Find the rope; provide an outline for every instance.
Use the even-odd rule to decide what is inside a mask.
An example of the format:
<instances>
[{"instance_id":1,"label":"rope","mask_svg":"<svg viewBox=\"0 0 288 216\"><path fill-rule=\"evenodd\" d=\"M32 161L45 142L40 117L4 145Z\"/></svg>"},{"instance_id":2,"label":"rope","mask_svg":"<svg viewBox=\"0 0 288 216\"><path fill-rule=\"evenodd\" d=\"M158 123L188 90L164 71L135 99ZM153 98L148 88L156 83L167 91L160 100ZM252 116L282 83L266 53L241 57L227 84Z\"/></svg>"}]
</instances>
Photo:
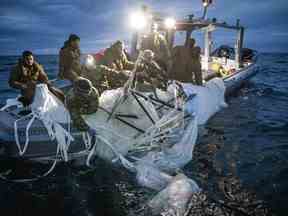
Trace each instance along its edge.
<instances>
[{"instance_id":1,"label":"rope","mask_svg":"<svg viewBox=\"0 0 288 216\"><path fill-rule=\"evenodd\" d=\"M83 132L82 135L83 142L85 145L85 147L87 150L91 148L91 138L88 132Z\"/></svg>"},{"instance_id":2,"label":"rope","mask_svg":"<svg viewBox=\"0 0 288 216\"><path fill-rule=\"evenodd\" d=\"M35 117L33 113L30 114L26 116L22 117L14 122L14 135L16 143L19 153L20 156L23 156L25 153L28 147L29 141L29 130L36 117ZM21 146L19 139L18 132L18 127L17 123L22 120L26 119L26 118L30 117L33 116L31 120L29 122L26 128L26 132L25 133L26 137L24 147L22 151Z\"/></svg>"},{"instance_id":3,"label":"rope","mask_svg":"<svg viewBox=\"0 0 288 216\"><path fill-rule=\"evenodd\" d=\"M58 159L59 150L59 146L57 146L57 152L56 150L55 160L54 160L52 165L49 170L42 174L37 176L38 177L26 179L9 179L4 176L1 173L0 175L0 179L7 182L18 183L25 183L34 182L42 179L48 176L55 168L57 164L58 160L57 157Z\"/></svg>"},{"instance_id":4,"label":"rope","mask_svg":"<svg viewBox=\"0 0 288 216\"><path fill-rule=\"evenodd\" d=\"M39 178L47 176L53 171L57 163L59 154L60 154L61 158L66 162L68 161L68 150L72 141L74 140L70 133L71 128L70 125L70 119L67 113L66 117L68 124L68 131L62 127L59 123L52 121L46 113L48 110L49 97L46 96L42 107L37 107L37 109L32 111L29 115L22 117L18 119L14 122L14 135L16 143L20 156L23 156L26 152L30 141L29 136L29 131L36 118L42 121L46 129L49 136L52 141L56 139L57 143L57 148L54 162L49 170L40 176L36 178L28 179L16 180L12 180L15 182L26 182L38 180ZM29 121L26 127L25 136L25 144L22 150L19 139L18 130L18 122L26 119L32 117ZM0 178L5 179L5 177L0 175ZM91 141L91 140L87 143L87 148ZM50 93L48 90L48 94Z\"/></svg>"}]
</instances>

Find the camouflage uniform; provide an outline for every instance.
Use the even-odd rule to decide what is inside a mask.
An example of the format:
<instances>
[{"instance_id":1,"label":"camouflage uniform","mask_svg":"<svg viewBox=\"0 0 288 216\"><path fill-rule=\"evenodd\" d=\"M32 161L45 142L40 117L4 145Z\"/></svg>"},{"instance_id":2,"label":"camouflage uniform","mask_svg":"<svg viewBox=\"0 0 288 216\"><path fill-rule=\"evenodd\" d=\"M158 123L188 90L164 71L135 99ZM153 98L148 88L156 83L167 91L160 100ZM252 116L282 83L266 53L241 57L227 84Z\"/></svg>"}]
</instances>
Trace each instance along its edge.
<instances>
[{"instance_id":1,"label":"camouflage uniform","mask_svg":"<svg viewBox=\"0 0 288 216\"><path fill-rule=\"evenodd\" d=\"M99 103L99 96L98 92L96 88L92 86L91 82L89 80L79 77L77 80L76 78L73 88L67 93L65 102L67 108L70 112L73 124L77 129L81 131L85 131L89 130L89 126L86 123L82 117L82 115L86 115L95 113L98 109ZM88 91L84 92L79 91L77 86L79 82L78 81L81 80L85 80L89 83L90 87L89 87Z\"/></svg>"},{"instance_id":2,"label":"camouflage uniform","mask_svg":"<svg viewBox=\"0 0 288 216\"><path fill-rule=\"evenodd\" d=\"M22 59L20 59L18 63L12 70L10 74L9 83L9 85L13 88L20 89L21 91L22 96L20 100L25 106L30 104L32 102L34 94L35 88L37 82L49 84L47 75L46 74L42 66L36 62L34 62L32 66L27 66L24 64Z\"/></svg>"},{"instance_id":3,"label":"camouflage uniform","mask_svg":"<svg viewBox=\"0 0 288 216\"><path fill-rule=\"evenodd\" d=\"M150 50L145 50L144 53L144 58L141 65L142 73L138 73L137 75L137 79L140 83L141 82L145 81L151 84L156 88L160 88L164 89L166 88L166 84L167 78L166 73L158 64L154 59L153 61L154 55L154 53Z\"/></svg>"},{"instance_id":4,"label":"camouflage uniform","mask_svg":"<svg viewBox=\"0 0 288 216\"><path fill-rule=\"evenodd\" d=\"M171 69L169 73L169 79L178 80L176 81L185 82L189 82L198 85L202 85L202 75L201 68L200 55L199 50L196 50L196 48L191 48L183 46L177 46L173 48L172 53L172 65Z\"/></svg>"},{"instance_id":5,"label":"camouflage uniform","mask_svg":"<svg viewBox=\"0 0 288 216\"><path fill-rule=\"evenodd\" d=\"M168 45L168 44L164 36L157 32L153 32L153 33L143 37L141 45L141 50L152 50L155 55L155 60L163 69L167 71L170 67L170 63L171 55Z\"/></svg>"},{"instance_id":6,"label":"camouflage uniform","mask_svg":"<svg viewBox=\"0 0 288 216\"><path fill-rule=\"evenodd\" d=\"M83 77L89 79L92 83L100 92L101 93L106 90L111 89L119 88L120 87L124 84L128 77L128 74L126 74L122 71L118 71L110 68L104 65L96 65L96 67L92 69L90 69L86 68L83 72Z\"/></svg>"},{"instance_id":7,"label":"camouflage uniform","mask_svg":"<svg viewBox=\"0 0 288 216\"><path fill-rule=\"evenodd\" d=\"M135 65L134 62L129 61L125 52L124 51L123 49L121 52L121 48L117 47L119 46L123 46L121 42L119 41L118 41L112 45L112 46L105 50L103 60L99 63L106 66L112 69L120 71L127 70L133 70Z\"/></svg>"},{"instance_id":8,"label":"camouflage uniform","mask_svg":"<svg viewBox=\"0 0 288 216\"><path fill-rule=\"evenodd\" d=\"M75 49L70 46L68 41L66 41L64 45L61 49L59 53L59 72L58 77L61 79L67 79L71 81L74 81L77 77L81 76L82 70L82 66L80 63L80 58L81 56L80 49Z\"/></svg>"}]
</instances>

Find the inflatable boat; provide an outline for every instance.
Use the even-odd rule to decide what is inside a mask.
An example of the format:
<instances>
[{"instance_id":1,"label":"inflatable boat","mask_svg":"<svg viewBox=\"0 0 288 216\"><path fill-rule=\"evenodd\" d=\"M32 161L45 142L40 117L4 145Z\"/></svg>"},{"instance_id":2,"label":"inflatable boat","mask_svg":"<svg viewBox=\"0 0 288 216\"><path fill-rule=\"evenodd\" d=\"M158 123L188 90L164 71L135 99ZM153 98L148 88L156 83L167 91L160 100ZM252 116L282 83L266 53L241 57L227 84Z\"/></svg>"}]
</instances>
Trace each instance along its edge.
<instances>
[{"instance_id":1,"label":"inflatable boat","mask_svg":"<svg viewBox=\"0 0 288 216\"><path fill-rule=\"evenodd\" d=\"M35 119L33 123L30 127L27 134L27 127L31 119L29 115L31 112L29 109L17 106L17 101L16 104L6 109L2 109L0 112L0 153L1 157L16 158L20 158L32 160L46 160L55 159L57 152L57 144L56 140L51 140L41 120ZM222 78L225 88L225 96L227 97L241 87L243 83L244 83L252 77L259 71L259 67L257 64L257 54L248 62L245 62L240 70L231 70L234 72L224 75ZM74 139L72 140L68 151L69 159L77 158L87 156L89 152L83 141L83 134L71 125L70 131ZM131 121L133 118L137 118L137 115L127 112L123 114L119 113L114 117L122 124L127 126L140 133L144 133L145 129L135 127ZM174 104L166 100L160 101L158 97L152 96L150 97L156 101L154 102L160 106L165 107L173 110ZM65 91L71 87L71 83L68 81L58 80L53 84ZM230 68L234 64L234 60L224 59L217 56L212 56L213 63L225 61ZM19 140L18 142L25 146L28 136L29 138L29 146L25 152L25 154L20 155L21 149L23 146L16 145L15 134L16 132ZM208 78L210 74L216 74L212 69L208 71L206 75ZM106 110L106 114L111 114L112 110ZM68 128L68 124L63 124L63 128ZM229 67L221 63L225 68ZM214 66L210 64L212 68Z\"/></svg>"},{"instance_id":2,"label":"inflatable boat","mask_svg":"<svg viewBox=\"0 0 288 216\"><path fill-rule=\"evenodd\" d=\"M174 23L174 26L165 26L165 21L160 18L154 21L159 28L159 32L163 32L169 43L169 47L173 48L174 39L177 32L186 32L186 40L191 37L192 32L200 29L204 34L205 43L204 52L201 59L203 77L207 81L204 85L203 88L187 84L183 87L184 91L190 89L186 95L186 99L196 94L192 89L200 89L198 93L205 92L209 87L211 79L221 79L224 86L220 88L227 96L240 87L245 82L255 75L259 71L259 67L257 63L258 56L257 52L243 47L244 27L240 26L239 21L234 26L212 20L204 19L194 19L190 17L188 20L181 20ZM87 145L87 136L73 128L69 121L59 123L58 126L64 131L68 131L72 138L69 142L69 148L64 146L47 131L42 119L36 116L32 122L33 112L22 107L14 100L7 103L11 105L0 110L0 154L4 157L35 159L48 159L60 157L59 152L59 148L69 155L69 159L89 154L91 145ZM132 110L125 112L114 112L118 105L109 106L101 110L103 116L107 116L107 123L111 118L117 122L112 128L117 131L119 127L127 127L133 131L144 135L149 126L142 127L142 125L137 126L137 121L139 116L146 116L154 125L157 121L151 117L145 106L141 100L150 101L153 106L158 105L153 108L159 112L163 107L167 108L166 113L177 108L175 100L171 100L171 96L160 99L152 93L149 97L141 92L134 92L130 88L129 97L125 96L125 100L119 102L120 106L127 98L134 99L130 102L137 103L132 106L137 110L141 109L140 113L136 113ZM212 32L219 28L236 30L238 36L234 48L226 46L222 46L212 51ZM131 57L142 51L137 49L140 37L143 31L136 33L132 41ZM71 84L63 81L57 81L55 85L63 90L71 88ZM200 105L186 101L186 107L191 106L199 107ZM216 93L219 89L215 84L213 87ZM213 91L210 91L211 95L206 95L207 98L213 96ZM106 125L106 121L100 118L102 123ZM189 107L185 110L193 110L193 107ZM67 142L65 137L61 142ZM55 130L52 126L51 131ZM219 101L222 100L220 95Z\"/></svg>"},{"instance_id":3,"label":"inflatable boat","mask_svg":"<svg viewBox=\"0 0 288 216\"><path fill-rule=\"evenodd\" d=\"M87 122L94 128L102 133L102 137L109 136L115 133L125 136L125 131L127 132L126 136L131 138L136 143L140 143L137 139L141 140L150 133L151 128L161 122L163 118L170 119L178 117L180 122L183 120L188 124L189 115L195 113L195 109L204 110L199 105L214 109L203 114L205 117L198 118L199 125L205 123L211 115L217 112L224 103L224 95L225 89L224 82L218 78L214 78L206 83L206 86L199 87L188 84L181 90L181 95L184 88L186 92L185 97L181 97L177 100L174 98L176 89L165 92L158 89L156 92L147 93L139 92L132 88L124 100L119 102L123 89L110 90L103 92L100 98L101 104L94 117L88 117ZM28 108L23 107L16 99L8 99L6 106L2 107L0 114L0 131L1 157L12 158L19 158L33 160L46 160L63 159L63 154L67 154L68 160L88 155L93 145L87 143L89 136L73 127L71 123L69 113L60 101L50 108L49 115L58 125L49 125L51 120L46 121L46 117L36 114L44 102L39 104L39 99L52 97L52 94L45 92L45 96L37 93L31 106ZM216 106L208 105L203 104L206 100L206 96L210 97L212 102L214 99ZM64 135L59 138L55 137L57 130L63 131ZM53 98L52 102L47 102L52 105L57 98ZM59 149L68 150L65 152L59 153ZM201 97L202 104L196 100ZM157 140L161 137L154 137L153 140ZM100 127L98 126L106 126L106 130ZM67 88L67 83L61 87ZM125 141L120 146L126 146ZM40 90L44 86L39 86ZM183 104L183 108L178 104ZM173 115L170 112L175 111ZM178 85L174 84L177 89ZM214 94L218 92L218 96Z\"/></svg>"}]
</instances>

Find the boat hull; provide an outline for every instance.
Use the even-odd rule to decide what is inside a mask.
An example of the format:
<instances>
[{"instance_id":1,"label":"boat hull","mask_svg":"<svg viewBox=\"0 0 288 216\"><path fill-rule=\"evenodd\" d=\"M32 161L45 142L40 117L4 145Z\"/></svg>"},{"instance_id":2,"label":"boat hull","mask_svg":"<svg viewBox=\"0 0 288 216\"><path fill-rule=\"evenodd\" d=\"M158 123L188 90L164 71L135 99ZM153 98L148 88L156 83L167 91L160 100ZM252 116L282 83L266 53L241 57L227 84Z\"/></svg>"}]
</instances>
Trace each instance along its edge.
<instances>
[{"instance_id":1,"label":"boat hull","mask_svg":"<svg viewBox=\"0 0 288 216\"><path fill-rule=\"evenodd\" d=\"M12 158L35 159L45 157L55 157L57 152L57 144L55 140L51 140L48 134L46 129L41 121L36 119L29 130L29 143L26 151L24 155L20 156L19 150L16 144L15 139L14 122L20 117L8 111L0 111L0 134L1 152L3 157ZM70 144L69 153L75 153L80 152L85 150L85 146L82 139L82 134L75 129L73 127L71 131L74 139ZM18 128L18 134L20 146L23 151L26 139L26 126L28 125L29 119L25 120L22 120L17 124Z\"/></svg>"},{"instance_id":2,"label":"boat hull","mask_svg":"<svg viewBox=\"0 0 288 216\"><path fill-rule=\"evenodd\" d=\"M241 88L242 85L254 76L259 72L259 66L257 63L253 63L247 67L242 69L231 75L223 79L226 89L225 95L228 96L230 95L240 88Z\"/></svg>"}]
</instances>

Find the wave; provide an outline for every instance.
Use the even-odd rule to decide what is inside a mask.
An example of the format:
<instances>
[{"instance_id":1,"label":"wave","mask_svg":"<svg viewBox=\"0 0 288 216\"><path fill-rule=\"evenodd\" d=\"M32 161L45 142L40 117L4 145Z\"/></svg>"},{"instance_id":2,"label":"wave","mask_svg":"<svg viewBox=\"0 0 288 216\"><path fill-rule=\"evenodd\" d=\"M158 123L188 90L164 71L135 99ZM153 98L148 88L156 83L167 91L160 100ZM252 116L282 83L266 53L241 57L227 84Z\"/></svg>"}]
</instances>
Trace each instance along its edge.
<instances>
[{"instance_id":1,"label":"wave","mask_svg":"<svg viewBox=\"0 0 288 216\"><path fill-rule=\"evenodd\" d=\"M288 64L288 61L284 60L277 60L279 61L275 61L275 63L282 64Z\"/></svg>"}]
</instances>

